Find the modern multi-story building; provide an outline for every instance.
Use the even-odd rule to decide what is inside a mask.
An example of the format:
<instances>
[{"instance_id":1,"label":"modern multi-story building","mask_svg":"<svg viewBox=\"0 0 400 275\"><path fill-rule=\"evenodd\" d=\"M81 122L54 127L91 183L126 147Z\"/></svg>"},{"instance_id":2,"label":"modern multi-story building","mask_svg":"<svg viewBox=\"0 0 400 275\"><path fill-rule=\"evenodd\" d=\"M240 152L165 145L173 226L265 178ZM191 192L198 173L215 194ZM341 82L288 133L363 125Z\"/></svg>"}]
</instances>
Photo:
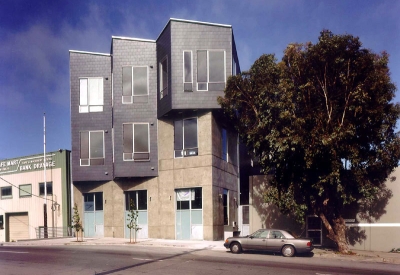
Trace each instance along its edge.
<instances>
[{"instance_id":1,"label":"modern multi-story building","mask_svg":"<svg viewBox=\"0 0 400 275\"><path fill-rule=\"evenodd\" d=\"M68 228L71 225L70 214L71 188L70 157L70 150L61 150L47 153L44 155L33 155L10 159L0 160L0 242L6 242L47 237L60 237L67 236L69 231ZM45 220L47 224L47 230L44 230Z\"/></svg>"},{"instance_id":2,"label":"modern multi-story building","mask_svg":"<svg viewBox=\"0 0 400 275\"><path fill-rule=\"evenodd\" d=\"M156 40L150 40L122 37L112 37L111 53L101 53L70 51L71 119L73 188L74 200L82 216L85 236L128 237L127 216L132 200L139 214L139 225L138 238L195 239L218 240L237 231L238 207L239 165L238 135L222 118L216 98L223 96L227 78L240 70L232 26L175 19L170 19Z\"/></svg>"}]
</instances>

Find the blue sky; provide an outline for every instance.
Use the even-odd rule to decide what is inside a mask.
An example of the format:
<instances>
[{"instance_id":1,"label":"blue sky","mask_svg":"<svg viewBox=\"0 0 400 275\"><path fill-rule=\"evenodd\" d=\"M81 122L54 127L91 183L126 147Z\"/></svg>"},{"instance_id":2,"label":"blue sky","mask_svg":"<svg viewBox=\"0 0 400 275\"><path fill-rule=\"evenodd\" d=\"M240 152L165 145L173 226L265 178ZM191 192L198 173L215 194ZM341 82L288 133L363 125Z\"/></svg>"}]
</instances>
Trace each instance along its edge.
<instances>
[{"instance_id":1,"label":"blue sky","mask_svg":"<svg viewBox=\"0 0 400 275\"><path fill-rule=\"evenodd\" d=\"M170 18L175 18L210 22L232 25L235 37L241 68L246 71L262 53L274 53L280 60L283 51L290 42L316 42L321 30L328 29L337 34L351 34L359 37L364 47L378 53L385 50L390 54L390 67L392 80L400 89L400 0L330 0L258 0L172 1L166 0L148 1L58 0L0 0L0 128L1 132L0 145L0 159L4 159L43 153L43 113L46 112L46 151L54 151L60 149L71 149L70 127L69 78L69 50L77 50L110 53L111 36L123 36L150 39L156 39ZM400 102L400 90L395 100Z\"/></svg>"}]
</instances>

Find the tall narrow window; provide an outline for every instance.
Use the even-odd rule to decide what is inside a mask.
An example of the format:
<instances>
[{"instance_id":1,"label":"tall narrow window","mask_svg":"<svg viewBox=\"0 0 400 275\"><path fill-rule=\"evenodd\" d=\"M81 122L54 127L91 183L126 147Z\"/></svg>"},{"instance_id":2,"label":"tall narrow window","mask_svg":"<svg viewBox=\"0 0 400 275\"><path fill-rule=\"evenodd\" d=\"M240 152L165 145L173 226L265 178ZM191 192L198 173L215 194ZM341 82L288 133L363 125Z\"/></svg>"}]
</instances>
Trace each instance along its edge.
<instances>
[{"instance_id":1,"label":"tall narrow window","mask_svg":"<svg viewBox=\"0 0 400 275\"><path fill-rule=\"evenodd\" d=\"M177 120L174 123L174 153L175 157L183 157L194 156L198 155L198 150L197 127L197 118L187 118L189 119Z\"/></svg>"},{"instance_id":2,"label":"tall narrow window","mask_svg":"<svg viewBox=\"0 0 400 275\"><path fill-rule=\"evenodd\" d=\"M103 110L104 101L103 82L103 78L80 78L80 98L79 111L80 113L97 112L102 112Z\"/></svg>"},{"instance_id":3,"label":"tall narrow window","mask_svg":"<svg viewBox=\"0 0 400 275\"><path fill-rule=\"evenodd\" d=\"M184 61L183 68L183 75L184 87L184 91L186 91L191 92L193 88L192 85L193 80L192 73L192 52L190 51L184 51L183 54Z\"/></svg>"},{"instance_id":4,"label":"tall narrow window","mask_svg":"<svg viewBox=\"0 0 400 275\"><path fill-rule=\"evenodd\" d=\"M148 96L148 67L144 66L140 67L127 66L122 68L122 84L123 88L122 95L122 103L131 103L139 99L138 97ZM142 103L142 100L138 101Z\"/></svg>"},{"instance_id":5,"label":"tall narrow window","mask_svg":"<svg viewBox=\"0 0 400 275\"><path fill-rule=\"evenodd\" d=\"M81 166L104 165L104 131L84 131L80 133L80 162Z\"/></svg>"},{"instance_id":6,"label":"tall narrow window","mask_svg":"<svg viewBox=\"0 0 400 275\"><path fill-rule=\"evenodd\" d=\"M160 97L161 99L167 95L168 95L168 61L167 57L164 57L160 63Z\"/></svg>"},{"instance_id":7,"label":"tall narrow window","mask_svg":"<svg viewBox=\"0 0 400 275\"><path fill-rule=\"evenodd\" d=\"M149 140L149 123L127 123L123 125L123 160L131 160L140 161L149 160L149 153L150 149Z\"/></svg>"},{"instance_id":8,"label":"tall narrow window","mask_svg":"<svg viewBox=\"0 0 400 275\"><path fill-rule=\"evenodd\" d=\"M228 145L227 130L224 128L223 127L221 132L222 150L222 159L226 161L228 161Z\"/></svg>"},{"instance_id":9,"label":"tall narrow window","mask_svg":"<svg viewBox=\"0 0 400 275\"><path fill-rule=\"evenodd\" d=\"M224 225L229 225L228 212L228 206L229 208L228 201L228 191L229 190L225 189L223 191L223 204L224 220Z\"/></svg>"},{"instance_id":10,"label":"tall narrow window","mask_svg":"<svg viewBox=\"0 0 400 275\"><path fill-rule=\"evenodd\" d=\"M225 87L225 81L226 77L225 74L225 51L219 50L208 50L210 51L202 50L198 50L197 53L197 90L202 91L223 91Z\"/></svg>"}]
</instances>

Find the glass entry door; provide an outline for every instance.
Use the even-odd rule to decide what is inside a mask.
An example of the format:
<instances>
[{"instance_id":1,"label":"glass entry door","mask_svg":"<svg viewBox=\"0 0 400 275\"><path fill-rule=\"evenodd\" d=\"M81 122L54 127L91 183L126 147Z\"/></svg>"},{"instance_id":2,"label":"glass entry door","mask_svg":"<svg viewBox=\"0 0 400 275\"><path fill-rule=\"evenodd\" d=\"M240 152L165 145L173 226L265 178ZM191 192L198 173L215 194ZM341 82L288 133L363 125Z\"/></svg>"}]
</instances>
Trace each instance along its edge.
<instances>
[{"instance_id":1,"label":"glass entry door","mask_svg":"<svg viewBox=\"0 0 400 275\"><path fill-rule=\"evenodd\" d=\"M84 231L84 237L104 237L104 224L103 201L103 192L98 192L96 193L88 193L84 194L84 225L83 223Z\"/></svg>"},{"instance_id":2,"label":"glass entry door","mask_svg":"<svg viewBox=\"0 0 400 275\"><path fill-rule=\"evenodd\" d=\"M189 239L196 240L202 240L203 238L202 206L202 190L199 186L198 188L182 189L176 190L176 239L189 240Z\"/></svg>"}]
</instances>

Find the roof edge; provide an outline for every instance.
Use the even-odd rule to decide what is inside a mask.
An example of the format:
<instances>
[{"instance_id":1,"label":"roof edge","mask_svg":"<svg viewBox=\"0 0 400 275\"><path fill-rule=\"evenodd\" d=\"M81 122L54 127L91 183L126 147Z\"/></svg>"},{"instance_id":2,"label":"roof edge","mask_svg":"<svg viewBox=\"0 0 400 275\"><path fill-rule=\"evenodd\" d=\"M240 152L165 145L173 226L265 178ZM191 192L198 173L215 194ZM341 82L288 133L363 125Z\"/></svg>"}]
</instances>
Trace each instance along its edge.
<instances>
[{"instance_id":1,"label":"roof edge","mask_svg":"<svg viewBox=\"0 0 400 275\"><path fill-rule=\"evenodd\" d=\"M69 50L70 53L88 54L96 55L107 56L111 56L111 54L102 53L96 52L83 51L73 50Z\"/></svg>"},{"instance_id":2,"label":"roof edge","mask_svg":"<svg viewBox=\"0 0 400 275\"><path fill-rule=\"evenodd\" d=\"M150 42L155 43L156 41L157 40L145 39L140 38L128 37L116 36L112 36L112 39L127 40L133 41Z\"/></svg>"},{"instance_id":3,"label":"roof edge","mask_svg":"<svg viewBox=\"0 0 400 275\"><path fill-rule=\"evenodd\" d=\"M180 22L197 24L213 26L223 27L227 28L231 28L232 30L232 26L230 25L214 23L206 22L202 21L190 20L174 18L170 18L160 33L156 40L158 40L167 27L170 22L173 21Z\"/></svg>"}]
</instances>

